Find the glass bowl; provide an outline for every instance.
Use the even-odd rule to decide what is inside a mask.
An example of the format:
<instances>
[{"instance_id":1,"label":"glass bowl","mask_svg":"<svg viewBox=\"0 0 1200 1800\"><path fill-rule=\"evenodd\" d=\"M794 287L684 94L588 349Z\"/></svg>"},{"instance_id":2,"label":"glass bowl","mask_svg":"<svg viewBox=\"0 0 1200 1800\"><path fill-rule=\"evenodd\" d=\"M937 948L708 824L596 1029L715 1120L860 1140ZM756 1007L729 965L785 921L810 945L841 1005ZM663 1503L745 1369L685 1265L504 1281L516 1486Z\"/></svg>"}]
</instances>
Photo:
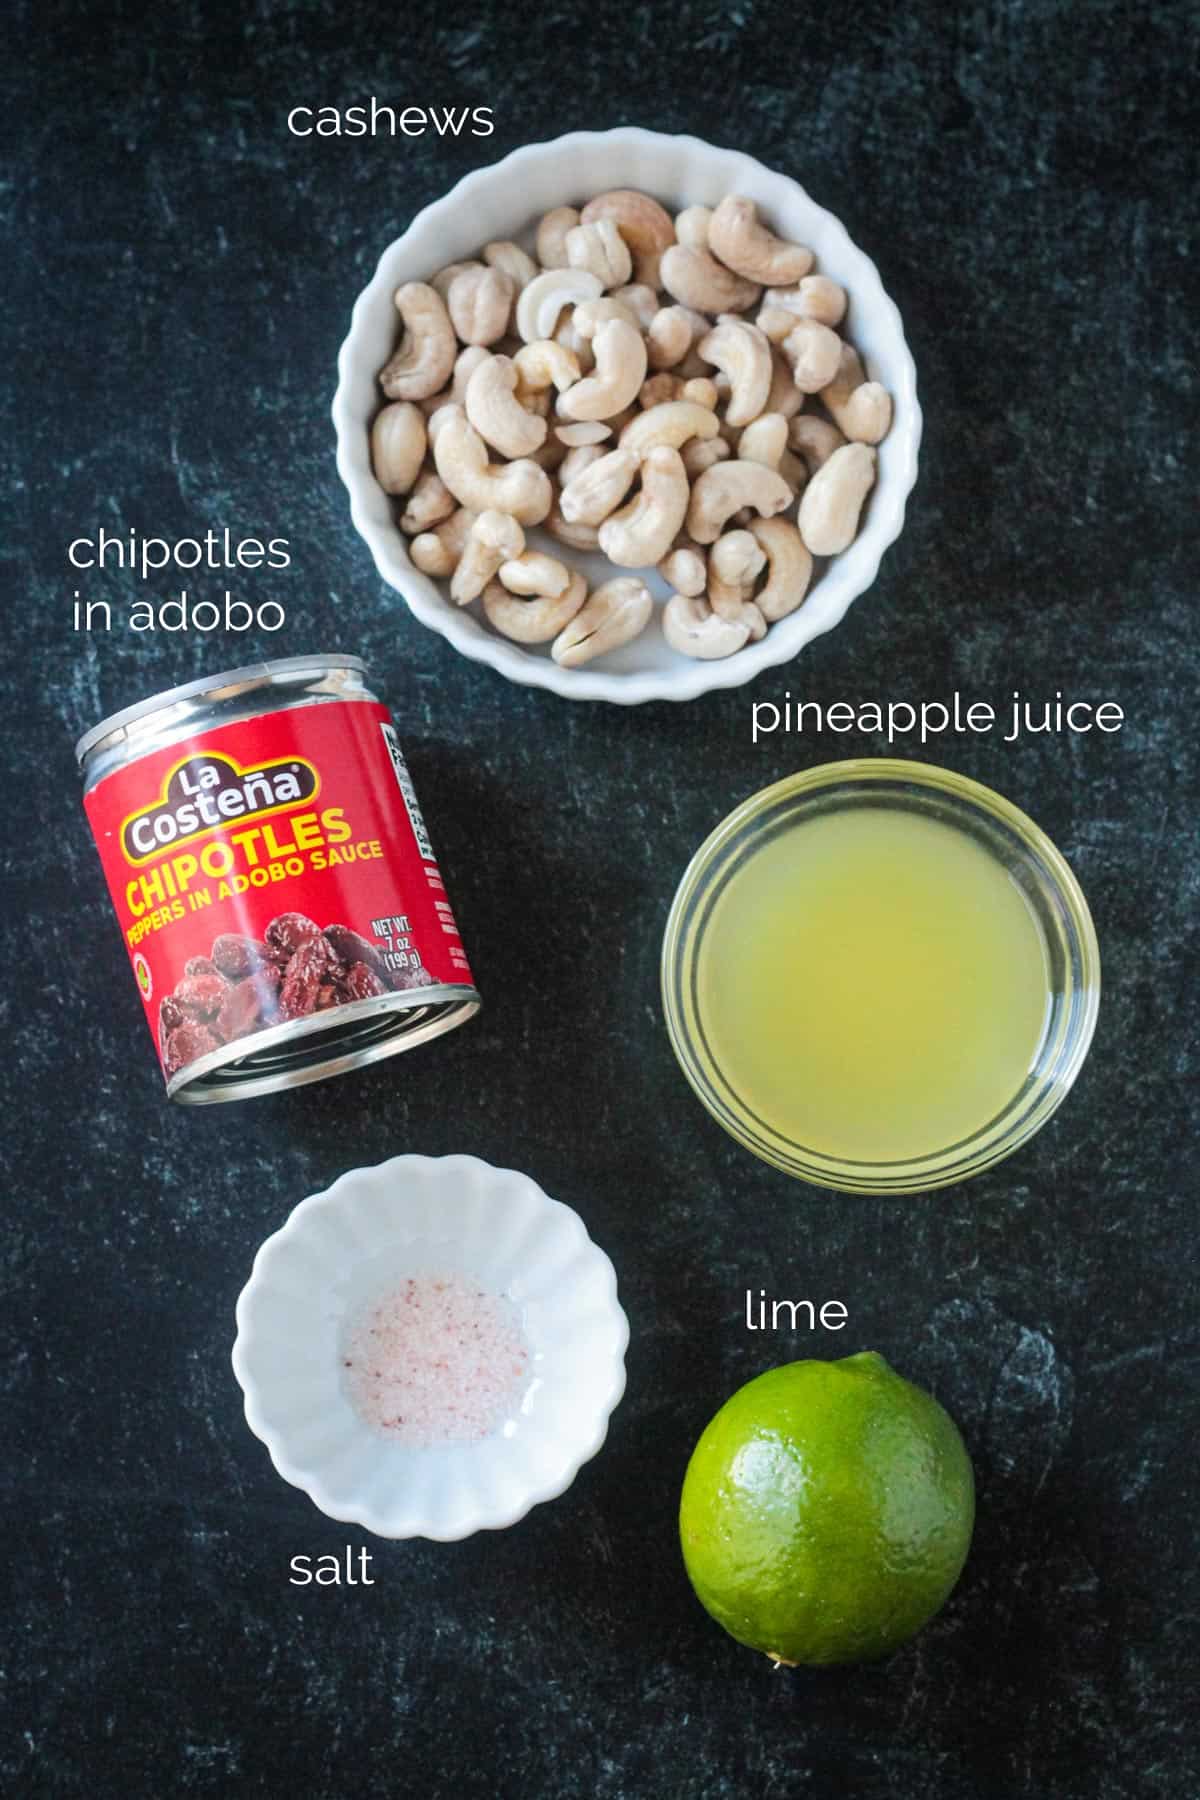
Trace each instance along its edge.
<instances>
[{"instance_id":1,"label":"glass bowl","mask_svg":"<svg viewBox=\"0 0 1200 1800\"><path fill-rule=\"evenodd\" d=\"M1079 1072L1093 1036L1100 994L1100 957L1093 924L1083 893L1061 854L1031 819L997 793L953 772L912 761L864 759L828 764L788 777L745 800L716 828L693 857L674 896L661 957L663 1001L670 1040L684 1073L705 1106L733 1137L766 1162L806 1182L847 1192L906 1195L961 1181L1001 1161L1035 1134L1059 1107ZM1041 1040L1024 1083L1001 1110L971 1135L920 1156L877 1161L839 1157L790 1140L751 1108L720 1067L708 1039L698 988L699 954L716 904L727 884L762 845L779 833L823 815L865 806L913 812L963 831L1000 863L1019 888L1039 927L1047 961L1047 1012Z\"/></svg>"}]
</instances>

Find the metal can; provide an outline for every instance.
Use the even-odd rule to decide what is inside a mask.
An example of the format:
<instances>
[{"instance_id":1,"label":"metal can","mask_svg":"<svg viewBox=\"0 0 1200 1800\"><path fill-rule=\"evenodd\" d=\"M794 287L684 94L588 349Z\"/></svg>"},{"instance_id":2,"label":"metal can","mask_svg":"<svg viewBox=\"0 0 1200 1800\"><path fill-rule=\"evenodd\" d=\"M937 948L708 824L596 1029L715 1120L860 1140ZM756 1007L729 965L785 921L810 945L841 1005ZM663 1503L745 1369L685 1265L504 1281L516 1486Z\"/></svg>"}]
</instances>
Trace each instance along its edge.
<instances>
[{"instance_id":1,"label":"metal can","mask_svg":"<svg viewBox=\"0 0 1200 1800\"><path fill-rule=\"evenodd\" d=\"M89 818L171 1099L201 1105L272 1092L352 1070L437 1036L472 1017L481 1003L388 709L368 687L359 657L313 655L262 663L188 683L116 713L84 735L76 746Z\"/></svg>"}]
</instances>

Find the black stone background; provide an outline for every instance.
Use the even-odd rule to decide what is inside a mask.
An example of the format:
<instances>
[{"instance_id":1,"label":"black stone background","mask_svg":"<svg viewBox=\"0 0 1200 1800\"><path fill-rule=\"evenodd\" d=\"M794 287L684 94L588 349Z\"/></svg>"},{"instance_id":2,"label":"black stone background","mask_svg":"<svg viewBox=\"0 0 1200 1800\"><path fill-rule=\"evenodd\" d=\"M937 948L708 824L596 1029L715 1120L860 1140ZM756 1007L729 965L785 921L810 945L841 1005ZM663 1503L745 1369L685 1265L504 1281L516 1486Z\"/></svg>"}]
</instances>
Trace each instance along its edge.
<instances>
[{"instance_id":1,"label":"black stone background","mask_svg":"<svg viewBox=\"0 0 1200 1800\"><path fill-rule=\"evenodd\" d=\"M1197 1339L1189 1262L1195 1227L1196 588L1187 431L1196 416L1195 321L1184 300L1195 200L1197 11L1180 0L797 8L755 0L537 8L17 3L4 60L6 405L5 947L4 1514L0 1783L14 1795L854 1796L854 1800L1138 1800L1200 1792L1194 1692ZM906 533L841 628L750 688L635 710L562 702L462 660L376 578L335 473L328 408L351 305L386 243L465 171L531 139L627 122L712 136L799 177L874 257L907 322L927 427ZM1107 985L1093 1056L1055 1122L1011 1161L965 1187L897 1203L809 1191L751 1160L708 1119L676 1070L659 1013L656 959L671 894L688 855L733 802L794 768L886 747L856 735L750 744L750 702L790 689L819 700L1029 694L1118 700L1129 721L1119 736L899 745L993 784L1033 813L1071 859L1095 910ZM362 652L395 710L487 1004L478 1021L433 1047L338 1082L207 1113L167 1107L79 805L72 739L108 710L230 663L335 646ZM259 1242L340 1171L405 1151L465 1151L524 1170L577 1209L615 1262L632 1328L628 1390L604 1450L564 1496L511 1529L454 1545L384 1542L326 1519L277 1476L245 1424L228 1360L235 1300ZM979 1473L978 1534L960 1590L921 1638L880 1667L777 1674L706 1619L682 1576L673 1515L690 1444L721 1399L771 1361L871 1347L936 1392L960 1421ZM288 627L270 640L74 636L66 543L101 526L179 537L214 527L290 539L292 570L233 579L244 598L282 598ZM499 126L489 142L298 140L283 125L290 105L357 102L491 104ZM744 1287L847 1303L845 1332L763 1342L739 1322ZM374 1587L301 1591L287 1584L289 1557L370 1547ZM84 587L117 603L140 591L119 574Z\"/></svg>"}]
</instances>

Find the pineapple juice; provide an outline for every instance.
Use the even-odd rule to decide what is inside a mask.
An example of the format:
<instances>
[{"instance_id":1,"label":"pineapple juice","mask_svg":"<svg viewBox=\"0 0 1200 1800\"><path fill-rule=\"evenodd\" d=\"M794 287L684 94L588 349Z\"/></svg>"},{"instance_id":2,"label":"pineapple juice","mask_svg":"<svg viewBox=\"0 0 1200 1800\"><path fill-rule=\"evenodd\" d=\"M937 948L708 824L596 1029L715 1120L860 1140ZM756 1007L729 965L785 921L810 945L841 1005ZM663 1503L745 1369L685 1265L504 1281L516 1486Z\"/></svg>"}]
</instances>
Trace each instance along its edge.
<instances>
[{"instance_id":1,"label":"pineapple juice","mask_svg":"<svg viewBox=\"0 0 1200 1800\"><path fill-rule=\"evenodd\" d=\"M1036 1057L1050 1009L1050 969L1040 927L1019 888L1001 864L963 830L907 810L864 805L795 823L756 848L726 883L713 906L698 955L695 999L712 1057L744 1107L791 1142L826 1156L851 1161L899 1161L940 1152L988 1124L1018 1092Z\"/></svg>"}]
</instances>

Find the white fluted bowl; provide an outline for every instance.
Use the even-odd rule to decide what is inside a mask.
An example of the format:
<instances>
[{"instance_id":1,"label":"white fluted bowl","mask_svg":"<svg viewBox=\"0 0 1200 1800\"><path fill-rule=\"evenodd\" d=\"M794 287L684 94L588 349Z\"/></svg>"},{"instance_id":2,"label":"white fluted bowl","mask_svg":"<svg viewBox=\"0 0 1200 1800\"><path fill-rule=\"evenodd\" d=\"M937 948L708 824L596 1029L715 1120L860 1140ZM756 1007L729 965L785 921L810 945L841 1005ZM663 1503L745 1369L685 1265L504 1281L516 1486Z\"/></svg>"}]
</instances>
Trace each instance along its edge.
<instances>
[{"instance_id":1,"label":"white fluted bowl","mask_svg":"<svg viewBox=\"0 0 1200 1800\"><path fill-rule=\"evenodd\" d=\"M630 703L691 699L709 690L740 685L766 668L790 661L804 644L840 623L852 601L873 583L883 554L902 529L908 495L915 481L922 424L914 367L898 312L870 258L852 242L842 224L792 180L747 156L688 137L623 128L603 133L580 132L520 150L460 181L449 194L426 208L384 252L371 281L359 296L339 359L339 383L333 403L338 469L349 493L352 517L384 580L401 594L415 615L471 659L487 663L511 680L574 698ZM375 376L394 348L397 328L393 291L405 281L423 280L452 261L470 258L490 239L529 238L531 226L552 206L581 202L609 188L627 186L649 191L674 212L689 204L715 205L728 192L756 200L774 230L815 250L818 269L845 286L851 298L845 331L862 355L870 378L881 380L894 397L894 424L879 450L878 474L857 539L845 552L821 566L803 606L731 657L705 663L672 652L656 621L633 642L582 670L561 669L546 646L523 647L498 636L475 610L454 607L442 587L413 567L388 498L373 477L368 428L381 402ZM592 581L617 573L599 557L582 558L547 540L555 555L585 567ZM669 591L655 574L649 583L661 597Z\"/></svg>"},{"instance_id":2,"label":"white fluted bowl","mask_svg":"<svg viewBox=\"0 0 1200 1800\"><path fill-rule=\"evenodd\" d=\"M617 1299L614 1269L571 1209L551 1199L529 1177L463 1155L434 1159L409 1154L347 1175L297 1206L284 1226L263 1244L237 1304L237 1335L232 1356L249 1426L267 1447L277 1471L334 1519L355 1522L383 1537L452 1540L513 1524L536 1504L560 1495L604 1442L610 1415L624 1392L628 1324ZM347 1320L370 1296L415 1274L438 1272L471 1277L515 1306L531 1355L531 1379L520 1407L499 1432L476 1442L417 1449L390 1441L359 1418L342 1386L340 1345Z\"/></svg>"}]
</instances>

